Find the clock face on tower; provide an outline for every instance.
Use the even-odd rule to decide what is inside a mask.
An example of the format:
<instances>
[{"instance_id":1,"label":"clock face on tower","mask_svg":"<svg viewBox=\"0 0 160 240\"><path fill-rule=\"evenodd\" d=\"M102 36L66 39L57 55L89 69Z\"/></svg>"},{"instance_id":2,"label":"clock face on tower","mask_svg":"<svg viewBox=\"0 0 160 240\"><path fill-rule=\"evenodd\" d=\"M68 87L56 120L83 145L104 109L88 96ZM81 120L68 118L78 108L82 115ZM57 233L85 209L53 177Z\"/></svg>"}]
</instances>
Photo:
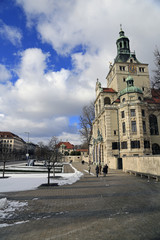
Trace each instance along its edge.
<instances>
[{"instance_id":1,"label":"clock face on tower","mask_svg":"<svg viewBox=\"0 0 160 240\"><path fill-rule=\"evenodd\" d=\"M137 71L137 69L135 65L134 64L130 64L128 68L128 71L131 73L136 73Z\"/></svg>"}]
</instances>

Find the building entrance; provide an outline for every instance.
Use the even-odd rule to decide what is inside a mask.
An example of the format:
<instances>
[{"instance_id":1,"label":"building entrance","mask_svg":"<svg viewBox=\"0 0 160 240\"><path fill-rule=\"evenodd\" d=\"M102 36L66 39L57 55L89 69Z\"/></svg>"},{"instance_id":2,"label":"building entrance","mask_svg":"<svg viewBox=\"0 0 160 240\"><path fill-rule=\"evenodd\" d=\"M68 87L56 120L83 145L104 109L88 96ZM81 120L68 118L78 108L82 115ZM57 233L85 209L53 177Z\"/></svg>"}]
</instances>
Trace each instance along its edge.
<instances>
[{"instance_id":1,"label":"building entrance","mask_svg":"<svg viewBox=\"0 0 160 240\"><path fill-rule=\"evenodd\" d=\"M117 161L118 159L118 169L123 169L123 163L122 158L118 158Z\"/></svg>"}]
</instances>

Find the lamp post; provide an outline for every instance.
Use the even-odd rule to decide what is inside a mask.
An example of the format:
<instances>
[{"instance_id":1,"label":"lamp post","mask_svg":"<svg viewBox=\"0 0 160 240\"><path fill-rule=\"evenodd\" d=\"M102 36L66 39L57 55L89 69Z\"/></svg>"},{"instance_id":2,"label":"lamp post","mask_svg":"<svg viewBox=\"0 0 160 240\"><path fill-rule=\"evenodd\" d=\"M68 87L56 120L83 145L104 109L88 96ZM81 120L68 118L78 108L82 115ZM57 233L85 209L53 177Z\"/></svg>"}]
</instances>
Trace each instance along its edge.
<instances>
[{"instance_id":1,"label":"lamp post","mask_svg":"<svg viewBox=\"0 0 160 240\"><path fill-rule=\"evenodd\" d=\"M27 148L27 152L26 155L28 161L29 155L29 150L28 152L29 148L28 150L29 139L29 132L25 132L26 135L27 133L28 137Z\"/></svg>"}]
</instances>

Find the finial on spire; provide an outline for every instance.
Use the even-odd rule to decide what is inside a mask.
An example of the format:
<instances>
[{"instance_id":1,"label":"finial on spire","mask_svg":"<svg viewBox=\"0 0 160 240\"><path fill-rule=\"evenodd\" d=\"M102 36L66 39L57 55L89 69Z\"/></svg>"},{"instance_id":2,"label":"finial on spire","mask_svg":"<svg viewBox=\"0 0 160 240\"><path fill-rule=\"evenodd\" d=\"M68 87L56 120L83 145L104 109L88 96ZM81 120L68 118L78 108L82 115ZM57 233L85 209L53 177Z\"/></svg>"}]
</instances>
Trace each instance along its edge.
<instances>
[{"instance_id":1,"label":"finial on spire","mask_svg":"<svg viewBox=\"0 0 160 240\"><path fill-rule=\"evenodd\" d=\"M120 24L120 29L122 32L122 24Z\"/></svg>"}]
</instances>

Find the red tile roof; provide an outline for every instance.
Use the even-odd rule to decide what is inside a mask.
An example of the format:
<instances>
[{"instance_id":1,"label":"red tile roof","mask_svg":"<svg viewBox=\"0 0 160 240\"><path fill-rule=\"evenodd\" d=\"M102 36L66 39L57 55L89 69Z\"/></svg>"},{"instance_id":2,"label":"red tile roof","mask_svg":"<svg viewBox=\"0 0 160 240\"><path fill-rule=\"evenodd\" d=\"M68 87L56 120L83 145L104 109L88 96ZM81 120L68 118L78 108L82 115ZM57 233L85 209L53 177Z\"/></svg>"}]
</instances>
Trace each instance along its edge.
<instances>
[{"instance_id":1,"label":"red tile roof","mask_svg":"<svg viewBox=\"0 0 160 240\"><path fill-rule=\"evenodd\" d=\"M113 93L117 93L116 92L114 89L110 88L103 88L103 92Z\"/></svg>"},{"instance_id":2,"label":"red tile roof","mask_svg":"<svg viewBox=\"0 0 160 240\"><path fill-rule=\"evenodd\" d=\"M76 149L76 151L83 152L88 152L88 149Z\"/></svg>"},{"instance_id":3,"label":"red tile roof","mask_svg":"<svg viewBox=\"0 0 160 240\"><path fill-rule=\"evenodd\" d=\"M147 103L152 104L160 104L160 90L158 89L151 89L152 98L146 98L144 99Z\"/></svg>"},{"instance_id":4,"label":"red tile roof","mask_svg":"<svg viewBox=\"0 0 160 240\"><path fill-rule=\"evenodd\" d=\"M118 98L113 102L118 103L120 103L120 99Z\"/></svg>"},{"instance_id":5,"label":"red tile roof","mask_svg":"<svg viewBox=\"0 0 160 240\"><path fill-rule=\"evenodd\" d=\"M24 140L17 135L11 132L6 131L4 132L5 131L0 131L0 138L15 138L19 139L24 142L26 142Z\"/></svg>"},{"instance_id":6,"label":"red tile roof","mask_svg":"<svg viewBox=\"0 0 160 240\"><path fill-rule=\"evenodd\" d=\"M74 147L74 145L73 145L68 142L59 142L57 145L58 149L61 145L65 145L66 147L66 149L73 149Z\"/></svg>"}]
</instances>

